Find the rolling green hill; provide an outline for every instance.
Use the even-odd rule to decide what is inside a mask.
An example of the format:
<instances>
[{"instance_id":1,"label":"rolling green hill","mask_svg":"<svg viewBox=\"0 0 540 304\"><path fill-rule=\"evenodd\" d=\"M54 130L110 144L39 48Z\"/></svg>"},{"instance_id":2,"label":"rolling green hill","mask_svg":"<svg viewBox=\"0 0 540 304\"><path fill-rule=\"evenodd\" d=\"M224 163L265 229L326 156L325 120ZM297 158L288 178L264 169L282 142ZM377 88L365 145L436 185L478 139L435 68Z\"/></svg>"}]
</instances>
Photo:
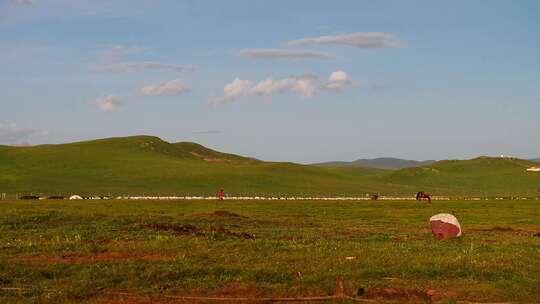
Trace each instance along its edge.
<instances>
[{"instance_id":1,"label":"rolling green hill","mask_svg":"<svg viewBox=\"0 0 540 304\"><path fill-rule=\"evenodd\" d=\"M429 165L434 163L437 161L431 160L422 161L408 160L403 159L386 157L384 158L364 159L360 159L350 162L338 161L312 164L316 166L327 167L363 167L368 168L391 169L399 169Z\"/></svg>"},{"instance_id":2,"label":"rolling green hill","mask_svg":"<svg viewBox=\"0 0 540 304\"><path fill-rule=\"evenodd\" d=\"M372 174L372 170L358 170L351 171L335 169L323 169L310 166L288 163L264 162L249 158L218 152L194 143L167 143L156 137L146 136L133 136L135 137L114 138L59 145L46 145L30 147L0 147L0 192L13 193L76 194L110 194L165 195L169 194L190 195L214 195L219 188L225 188L228 193L239 195L350 195L359 193L381 191L383 186L360 182L359 177Z\"/></svg>"},{"instance_id":3,"label":"rolling green hill","mask_svg":"<svg viewBox=\"0 0 540 304\"><path fill-rule=\"evenodd\" d=\"M146 136L121 137L66 144L25 147L0 146L0 193L38 193L46 195L60 194L65 195L71 194L90 195L96 194L125 195L213 195L220 188L233 195L363 196L367 193L379 193L383 195L412 195L421 189L437 195L540 195L540 174L524 171L532 162L517 159L481 158L463 161L442 161L427 166L397 170L387 170L358 167L321 167L289 163L267 162L212 150L194 143L168 143L156 137Z\"/></svg>"},{"instance_id":4,"label":"rolling green hill","mask_svg":"<svg viewBox=\"0 0 540 304\"><path fill-rule=\"evenodd\" d=\"M526 172L526 169L535 164L529 161L513 158L478 157L470 160L448 160L440 161L428 166L404 169L392 172L381 178L386 181L415 188L420 185L427 191L443 195L475 195L484 196L499 195L508 196L522 194L536 196L540 195L540 174L532 172Z\"/></svg>"}]
</instances>

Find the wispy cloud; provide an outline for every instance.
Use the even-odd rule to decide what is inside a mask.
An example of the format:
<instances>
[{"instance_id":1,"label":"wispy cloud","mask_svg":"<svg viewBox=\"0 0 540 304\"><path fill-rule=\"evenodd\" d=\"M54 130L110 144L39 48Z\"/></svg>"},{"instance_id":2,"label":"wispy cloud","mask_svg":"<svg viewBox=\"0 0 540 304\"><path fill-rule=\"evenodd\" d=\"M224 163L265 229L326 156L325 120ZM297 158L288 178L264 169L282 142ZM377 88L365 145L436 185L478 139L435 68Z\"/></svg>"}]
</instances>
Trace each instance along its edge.
<instances>
[{"instance_id":1,"label":"wispy cloud","mask_svg":"<svg viewBox=\"0 0 540 304\"><path fill-rule=\"evenodd\" d=\"M32 0L10 0L8 1L10 5L30 5L34 4L34 1Z\"/></svg>"},{"instance_id":2,"label":"wispy cloud","mask_svg":"<svg viewBox=\"0 0 540 304\"><path fill-rule=\"evenodd\" d=\"M379 83L372 83L369 87L370 90L375 91L387 88L387 86Z\"/></svg>"},{"instance_id":3,"label":"wispy cloud","mask_svg":"<svg viewBox=\"0 0 540 304\"><path fill-rule=\"evenodd\" d=\"M144 95L162 96L167 95L172 95L184 93L191 91L191 87L183 81L179 79L168 81L164 83L156 84L149 84L144 86L140 88L140 93Z\"/></svg>"},{"instance_id":4,"label":"wispy cloud","mask_svg":"<svg viewBox=\"0 0 540 304\"><path fill-rule=\"evenodd\" d=\"M325 60L334 59L336 55L316 51L310 50L300 50L286 49L266 48L261 49L243 49L238 52L243 57L254 59L287 59L291 60L308 59L321 59Z\"/></svg>"},{"instance_id":5,"label":"wispy cloud","mask_svg":"<svg viewBox=\"0 0 540 304\"><path fill-rule=\"evenodd\" d=\"M143 52L147 49L139 46L128 46L117 44L113 44L111 45L104 45L98 46L101 50L98 55L98 59L101 61L107 61L105 62L115 61L120 59L124 56L130 54L138 54Z\"/></svg>"},{"instance_id":6,"label":"wispy cloud","mask_svg":"<svg viewBox=\"0 0 540 304\"><path fill-rule=\"evenodd\" d=\"M112 64L99 66L100 70L111 72L137 72L147 70L169 70L177 72L186 72L193 71L194 67L190 65L170 64L166 63L154 62L143 62L133 63L126 62L122 63Z\"/></svg>"},{"instance_id":7,"label":"wispy cloud","mask_svg":"<svg viewBox=\"0 0 540 304\"><path fill-rule=\"evenodd\" d=\"M96 100L90 102L91 105L93 105L102 111L111 112L124 105L124 102L122 98L117 96L111 95L107 95L109 96L104 96L96 99Z\"/></svg>"},{"instance_id":8,"label":"wispy cloud","mask_svg":"<svg viewBox=\"0 0 540 304\"><path fill-rule=\"evenodd\" d=\"M45 130L27 127L23 127L18 125L14 123L0 123L0 144L25 144L29 142L32 138L40 136L44 136L49 133Z\"/></svg>"},{"instance_id":9,"label":"wispy cloud","mask_svg":"<svg viewBox=\"0 0 540 304\"><path fill-rule=\"evenodd\" d=\"M276 79L270 77L255 84L250 80L242 80L238 78L225 86L223 96L211 100L211 104L216 105L220 105L226 102L233 101L244 96L263 96L270 97L276 94L285 94L294 93L299 94L304 98L310 98L315 96L322 91L338 91L353 84L346 72L340 70L331 73L327 82L322 84L316 75L305 75L286 77L288 78Z\"/></svg>"},{"instance_id":10,"label":"wispy cloud","mask_svg":"<svg viewBox=\"0 0 540 304\"><path fill-rule=\"evenodd\" d=\"M293 45L311 45L330 44L347 45L362 48L398 48L402 47L402 43L392 34L383 32L358 32L354 33L328 36L311 37L293 40L287 42L286 45L292 46Z\"/></svg>"},{"instance_id":11,"label":"wispy cloud","mask_svg":"<svg viewBox=\"0 0 540 304\"><path fill-rule=\"evenodd\" d=\"M220 134L224 132L217 130L205 130L203 131L196 131L192 132L192 134L197 135L209 135Z\"/></svg>"}]
</instances>

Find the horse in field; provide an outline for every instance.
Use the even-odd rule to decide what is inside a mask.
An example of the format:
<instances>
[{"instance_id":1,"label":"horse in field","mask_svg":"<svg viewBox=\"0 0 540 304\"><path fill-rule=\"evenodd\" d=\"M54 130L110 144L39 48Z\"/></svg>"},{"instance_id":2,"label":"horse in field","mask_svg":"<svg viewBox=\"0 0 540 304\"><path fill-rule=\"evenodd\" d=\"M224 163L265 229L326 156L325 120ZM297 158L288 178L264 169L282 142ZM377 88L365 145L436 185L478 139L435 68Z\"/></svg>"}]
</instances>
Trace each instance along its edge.
<instances>
[{"instance_id":1,"label":"horse in field","mask_svg":"<svg viewBox=\"0 0 540 304\"><path fill-rule=\"evenodd\" d=\"M430 194L426 192L421 191L416 194L416 200L423 200L427 199L429 203L431 203L431 199Z\"/></svg>"}]
</instances>

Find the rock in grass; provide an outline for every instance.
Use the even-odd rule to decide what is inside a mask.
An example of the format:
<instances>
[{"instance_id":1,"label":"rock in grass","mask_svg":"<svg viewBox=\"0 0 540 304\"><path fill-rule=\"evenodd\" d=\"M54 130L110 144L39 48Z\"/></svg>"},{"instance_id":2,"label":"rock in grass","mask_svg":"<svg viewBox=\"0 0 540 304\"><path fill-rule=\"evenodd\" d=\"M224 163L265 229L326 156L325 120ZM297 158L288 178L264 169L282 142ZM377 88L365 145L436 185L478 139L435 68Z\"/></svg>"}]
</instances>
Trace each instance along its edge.
<instances>
[{"instance_id":1,"label":"rock in grass","mask_svg":"<svg viewBox=\"0 0 540 304\"><path fill-rule=\"evenodd\" d=\"M462 232L461 227L457 219L454 215L445 213L433 215L430 219L430 224L432 232L434 236L437 240L442 240L461 236Z\"/></svg>"}]
</instances>

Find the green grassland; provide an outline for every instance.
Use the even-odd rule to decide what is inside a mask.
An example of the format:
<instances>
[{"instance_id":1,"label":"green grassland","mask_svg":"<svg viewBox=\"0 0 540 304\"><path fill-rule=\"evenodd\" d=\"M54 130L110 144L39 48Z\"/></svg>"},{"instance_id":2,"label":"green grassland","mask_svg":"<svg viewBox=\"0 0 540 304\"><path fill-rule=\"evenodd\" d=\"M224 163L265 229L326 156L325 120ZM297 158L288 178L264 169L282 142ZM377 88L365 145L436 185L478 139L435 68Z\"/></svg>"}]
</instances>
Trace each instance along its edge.
<instances>
[{"instance_id":1,"label":"green grassland","mask_svg":"<svg viewBox=\"0 0 540 304\"><path fill-rule=\"evenodd\" d=\"M421 190L437 195L468 196L540 196L540 174L524 171L535 163L524 160L480 157L472 160L438 162L427 166L397 170L387 170L357 167L320 167L288 163L268 162L215 151L193 143L168 143L156 137L146 136L114 138L68 144L25 147L0 146L0 192L12 194L19 193L23 194L64 195L74 194L85 195L212 195L220 188L224 188L231 195L363 196L367 193L376 193L389 196L404 195L410 196Z\"/></svg>"},{"instance_id":2,"label":"green grassland","mask_svg":"<svg viewBox=\"0 0 540 304\"><path fill-rule=\"evenodd\" d=\"M409 293L431 289L454 293L450 297L442 296L438 300L447 303L463 300L481 302L540 302L540 200L435 201L431 204L413 201L158 201L46 201L0 201L0 289L0 303L166 303L171 295L196 295L236 297L303 296L330 295L334 293L336 277L344 275L347 294L354 295L361 286L368 293L375 288L392 288ZM438 212L452 212L460 219L464 235L458 239L439 241L433 239L428 228L428 218ZM380 300L423 302L427 299L411 296L382 294ZM136 296L112 295L111 291L129 292Z\"/></svg>"},{"instance_id":3,"label":"green grassland","mask_svg":"<svg viewBox=\"0 0 540 304\"><path fill-rule=\"evenodd\" d=\"M169 144L155 137L143 136L117 138L61 145L51 145L31 147L5 147L0 150L0 188L0 192L10 192L56 194L72 193L85 194L169 194L214 195L217 189L224 187L230 194L275 194L349 194L356 193L358 184L354 174L289 163L264 162L229 154L220 153L192 143ZM380 190L376 186L369 185L364 188L368 191Z\"/></svg>"}]
</instances>

